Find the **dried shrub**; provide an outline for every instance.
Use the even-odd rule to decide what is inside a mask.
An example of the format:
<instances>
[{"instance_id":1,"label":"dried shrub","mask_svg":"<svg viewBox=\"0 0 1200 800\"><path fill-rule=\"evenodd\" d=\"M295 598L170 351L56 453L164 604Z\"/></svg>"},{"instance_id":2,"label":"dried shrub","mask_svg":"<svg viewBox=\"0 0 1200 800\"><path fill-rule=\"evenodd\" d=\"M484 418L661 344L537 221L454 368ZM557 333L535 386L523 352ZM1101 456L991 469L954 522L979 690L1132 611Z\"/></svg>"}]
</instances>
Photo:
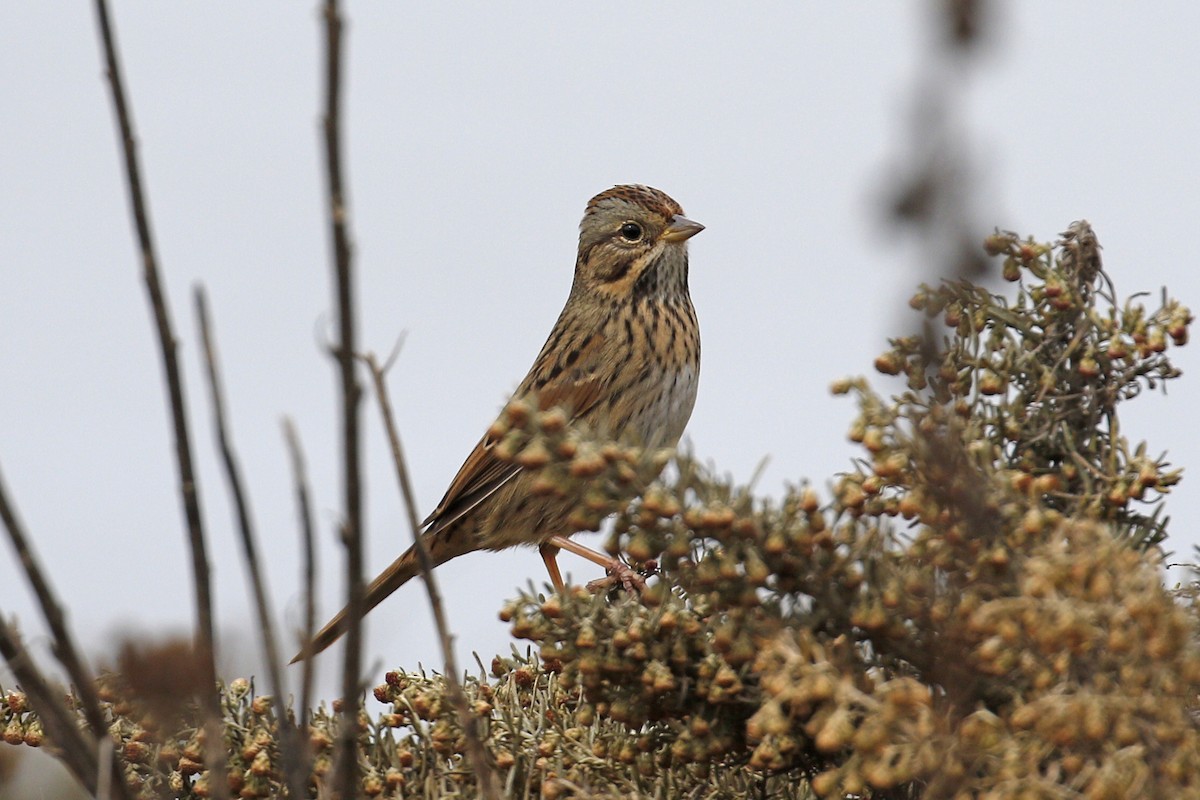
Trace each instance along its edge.
<instances>
[{"instance_id":1,"label":"dried shrub","mask_svg":"<svg viewBox=\"0 0 1200 800\"><path fill-rule=\"evenodd\" d=\"M893 340L875 368L904 382L888 397L861 379L839 380L834 390L858 400L849 436L863 452L824 492L799 484L776 498L759 497L681 457L659 478L666 454L592 440L558 415L515 402L498 423L502 456L542 472L537 490L578 498L575 522L585 530L616 514L608 546L654 579L643 596L524 593L501 610L516 637L536 645L537 655L493 659L490 675L469 676L464 687L474 713L486 722L484 743L508 795L513 797L1048 798L1200 797L1200 750L1195 713L1200 682L1200 628L1190 598L1164 587L1160 546L1168 532L1162 503L1181 473L1121 435L1118 407L1178 376L1167 351L1187 342L1191 313L1165 295L1157 309L1117 300L1091 229L1079 222L1052 246L997 232L984 245L1017 289L1011 300L961 281L922 287L911 304L926 315L922 334ZM374 691L385 712L359 721L364 797L475 796L461 728L439 676L394 671ZM115 683L105 685L112 730L140 796L208 797L195 720L172 733L146 725ZM280 704L236 680L223 693L231 788L241 797L282 796L278 734ZM329 776L340 717L318 708L308 732L314 796ZM12 691L0 705L6 742L36 744L42 738L35 716Z\"/></svg>"}]
</instances>

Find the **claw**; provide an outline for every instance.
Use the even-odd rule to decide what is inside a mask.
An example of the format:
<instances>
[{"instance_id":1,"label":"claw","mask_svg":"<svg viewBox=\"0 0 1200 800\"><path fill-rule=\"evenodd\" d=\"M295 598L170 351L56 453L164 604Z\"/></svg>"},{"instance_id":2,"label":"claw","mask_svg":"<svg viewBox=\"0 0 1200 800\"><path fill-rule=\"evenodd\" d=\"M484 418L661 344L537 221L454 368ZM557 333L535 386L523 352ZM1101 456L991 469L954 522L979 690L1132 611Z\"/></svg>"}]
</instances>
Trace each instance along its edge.
<instances>
[{"instance_id":1,"label":"claw","mask_svg":"<svg viewBox=\"0 0 1200 800\"><path fill-rule=\"evenodd\" d=\"M619 585L628 592L640 595L645 590L646 582L644 577L636 572L632 567L620 562L616 562L608 569L605 578L593 580L587 584L587 590L598 593L605 592Z\"/></svg>"}]
</instances>

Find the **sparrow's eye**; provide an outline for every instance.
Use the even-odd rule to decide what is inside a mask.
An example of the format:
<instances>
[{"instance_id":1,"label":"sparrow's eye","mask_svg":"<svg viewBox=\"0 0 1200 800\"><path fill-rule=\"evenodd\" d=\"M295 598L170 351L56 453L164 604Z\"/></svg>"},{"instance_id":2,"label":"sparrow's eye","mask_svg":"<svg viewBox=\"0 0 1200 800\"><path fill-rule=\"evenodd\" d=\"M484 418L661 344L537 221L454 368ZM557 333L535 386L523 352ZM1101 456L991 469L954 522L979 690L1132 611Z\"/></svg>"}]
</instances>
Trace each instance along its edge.
<instances>
[{"instance_id":1,"label":"sparrow's eye","mask_svg":"<svg viewBox=\"0 0 1200 800\"><path fill-rule=\"evenodd\" d=\"M634 222L625 222L620 229L620 233L623 238L630 242L637 242L643 237L643 230L641 226Z\"/></svg>"}]
</instances>

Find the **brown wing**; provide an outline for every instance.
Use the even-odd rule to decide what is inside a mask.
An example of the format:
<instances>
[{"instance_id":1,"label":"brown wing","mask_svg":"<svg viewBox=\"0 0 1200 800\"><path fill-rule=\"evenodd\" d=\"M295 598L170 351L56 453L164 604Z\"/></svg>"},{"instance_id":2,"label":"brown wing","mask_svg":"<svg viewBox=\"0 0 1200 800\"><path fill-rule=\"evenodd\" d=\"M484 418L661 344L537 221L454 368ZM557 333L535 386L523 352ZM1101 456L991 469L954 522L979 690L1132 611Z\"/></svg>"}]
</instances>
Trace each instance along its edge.
<instances>
[{"instance_id":1,"label":"brown wing","mask_svg":"<svg viewBox=\"0 0 1200 800\"><path fill-rule=\"evenodd\" d=\"M424 522L427 534L432 534L449 526L479 506L520 472L521 466L499 459L494 452L500 438L486 434L465 461L439 504ZM573 420L587 415L600 398L604 387L602 381L590 367L597 360L604 338L602 333L592 333L572 360L572 368L550 370L555 377L540 388L535 388L535 376L546 374L550 359L549 342L515 396L535 393L542 410L558 406L568 409Z\"/></svg>"},{"instance_id":2,"label":"brown wing","mask_svg":"<svg viewBox=\"0 0 1200 800\"><path fill-rule=\"evenodd\" d=\"M485 435L465 461L439 504L423 523L429 533L434 533L452 524L475 508L516 475L520 467L510 462L502 461L494 455L494 448L500 439Z\"/></svg>"}]
</instances>

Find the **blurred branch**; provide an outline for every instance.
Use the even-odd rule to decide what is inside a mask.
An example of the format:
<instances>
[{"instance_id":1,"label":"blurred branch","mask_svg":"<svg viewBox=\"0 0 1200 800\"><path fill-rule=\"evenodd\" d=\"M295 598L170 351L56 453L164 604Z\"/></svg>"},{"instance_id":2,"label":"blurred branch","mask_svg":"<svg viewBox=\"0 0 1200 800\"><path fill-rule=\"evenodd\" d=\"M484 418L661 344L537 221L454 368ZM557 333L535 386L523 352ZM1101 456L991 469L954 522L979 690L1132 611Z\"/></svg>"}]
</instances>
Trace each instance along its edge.
<instances>
[{"instance_id":1,"label":"blurred branch","mask_svg":"<svg viewBox=\"0 0 1200 800\"><path fill-rule=\"evenodd\" d=\"M94 795L97 791L98 771L95 743L89 744L77 724L77 718L64 701L64 692L50 683L35 664L14 630L0 615L0 652L39 716L57 755L85 788ZM127 797L122 784L118 796Z\"/></svg>"},{"instance_id":2,"label":"blurred branch","mask_svg":"<svg viewBox=\"0 0 1200 800\"><path fill-rule=\"evenodd\" d=\"M196 642L198 654L204 663L208 679L203 701L207 716L206 725L213 751L208 761L214 773L210 784L219 799L228 795L224 757L219 748L221 711L215 664L215 645L210 578L202 518L192 457L182 379L177 359L176 342L160 277L147 208L142 187L132 119L127 103L117 51L106 0L96 0L96 9L116 118L120 131L133 220L142 257L143 275L155 321L169 395L179 478L179 491L187 520L196 598Z\"/></svg>"},{"instance_id":3,"label":"blurred branch","mask_svg":"<svg viewBox=\"0 0 1200 800\"><path fill-rule=\"evenodd\" d=\"M66 625L65 616L35 556L0 476L0 515L19 560L32 586L54 640L53 652L76 686L76 693L91 732L91 742L86 741L76 722L75 717L62 700L62 693L51 687L8 624L0 625L0 652L27 693L33 698L34 706L45 721L52 739L61 750L63 759L89 791L96 793L99 786L119 798L129 798L124 781L111 782L113 775L120 776L122 772L111 747L105 751L107 758L105 769L112 787L101 787L96 750L108 735L108 724L102 711L92 675L78 651Z\"/></svg>"},{"instance_id":4,"label":"blurred branch","mask_svg":"<svg viewBox=\"0 0 1200 800\"><path fill-rule=\"evenodd\" d=\"M358 768L356 753L356 736L361 699L361 619L364 600L362 527L359 438L359 403L362 393L355 374L355 330L352 258L345 200L341 154L341 72L343 24L337 0L327 0L324 7L326 31L326 108L323 122L328 190L329 217L332 236L339 332L339 341L335 353L340 373L343 414L343 456L345 505L342 534L347 554L347 604L350 619L343 665L343 725L333 784L345 798L356 796Z\"/></svg>"},{"instance_id":5,"label":"blurred branch","mask_svg":"<svg viewBox=\"0 0 1200 800\"><path fill-rule=\"evenodd\" d=\"M19 560L32 586L54 640L53 649L54 655L63 666L76 687L76 693L93 736L93 744L106 740L108 726L101 708L93 677L67 628L64 614L34 553L0 475L0 515ZM115 794L120 798L129 797L122 782ZM29 660L27 669L36 670L36 666ZM110 748L109 762L116 765ZM71 742L63 739L63 747L69 747ZM119 768L115 774L121 775Z\"/></svg>"},{"instance_id":6,"label":"blurred branch","mask_svg":"<svg viewBox=\"0 0 1200 800\"><path fill-rule=\"evenodd\" d=\"M218 446L234 504L246 562L250 577L261 639L273 694L278 703L286 696L276 634L250 514L242 475L230 438L226 417L223 383L221 379L206 294L203 286L197 286L193 292L203 349ZM302 751L299 730L281 719L281 754L283 769L293 796L301 797L306 789L307 780L299 762Z\"/></svg>"},{"instance_id":7,"label":"blurred branch","mask_svg":"<svg viewBox=\"0 0 1200 800\"><path fill-rule=\"evenodd\" d=\"M111 791L114 784L113 777L119 767L119 763L115 757L115 748L112 739L107 736L99 741L98 770L97 786L95 792L96 800L110 800ZM124 794L125 788L123 783L118 791Z\"/></svg>"},{"instance_id":8,"label":"blurred branch","mask_svg":"<svg viewBox=\"0 0 1200 800\"><path fill-rule=\"evenodd\" d=\"M894 177L884 185L892 221L921 235L928 255L922 260L937 271L937 276L977 279L989 269L977 244L980 238L975 210L980 197L977 178L972 174L970 142L966 126L958 120L960 110L966 106L961 92L971 74L970 56L979 51L990 30L986 0L943 0L930 11L938 46L925 49L913 82L908 141L901 145L902 151L895 159Z\"/></svg>"},{"instance_id":9,"label":"blurred branch","mask_svg":"<svg viewBox=\"0 0 1200 800\"><path fill-rule=\"evenodd\" d=\"M362 357L370 372L384 426L387 434L396 474L405 503L417 555L438 634L445 664L445 674L451 700L459 717L467 743L466 754L477 780L481 796L493 800L500 800L499 785L482 742L481 721L471 710L459 679L459 672L453 650L453 641L436 582L433 563L421 532L414 494L385 382L385 373L394 361L398 345L384 365L380 366L373 353L369 353Z\"/></svg>"},{"instance_id":10,"label":"blurred branch","mask_svg":"<svg viewBox=\"0 0 1200 800\"><path fill-rule=\"evenodd\" d=\"M283 428L292 466L298 512L300 517L304 570L303 593L305 606L304 613L304 626L301 638L303 659L299 716L298 723L300 731L307 731L309 722L313 679L313 660L311 656L312 640L316 627L315 588L315 554L313 526L306 467L299 438L292 420L284 418ZM307 747L304 752L304 760L308 759Z\"/></svg>"}]
</instances>

